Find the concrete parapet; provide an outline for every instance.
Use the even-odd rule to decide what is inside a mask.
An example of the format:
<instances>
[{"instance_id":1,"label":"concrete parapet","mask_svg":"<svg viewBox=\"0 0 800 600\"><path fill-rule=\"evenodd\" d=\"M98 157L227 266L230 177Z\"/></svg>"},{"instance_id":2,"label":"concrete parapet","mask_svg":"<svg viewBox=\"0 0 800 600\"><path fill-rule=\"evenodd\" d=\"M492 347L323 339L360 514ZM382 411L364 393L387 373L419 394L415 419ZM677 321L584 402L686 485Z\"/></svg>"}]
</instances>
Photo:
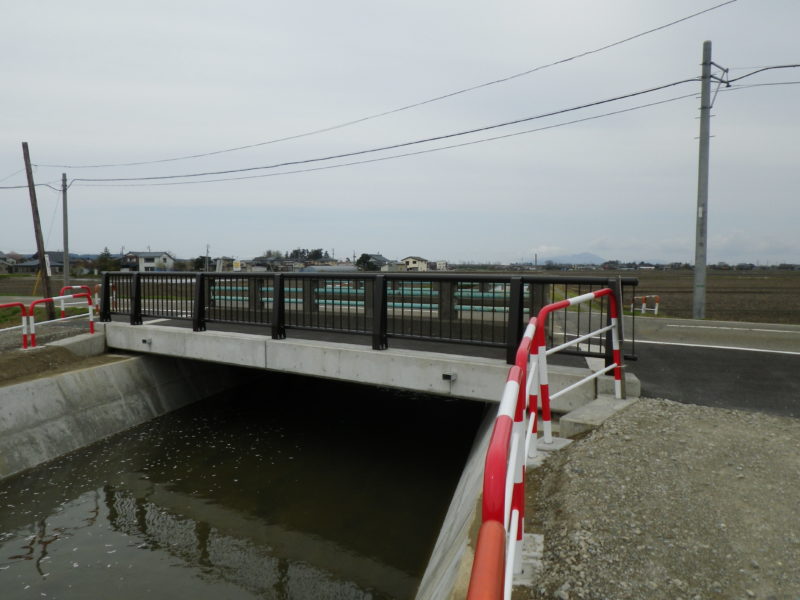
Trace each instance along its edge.
<instances>
[{"instance_id":1,"label":"concrete parapet","mask_svg":"<svg viewBox=\"0 0 800 600\"><path fill-rule=\"evenodd\" d=\"M155 354L349 381L480 401L499 402L509 367L503 360L443 353L391 348L377 352L368 346L318 340L298 339L274 340L262 335L209 331L198 333L175 327L148 324L136 326L120 323L107 323L106 333L109 348L148 354ZM586 384L557 399L552 408L555 412L566 413L593 400L596 388L593 381ZM573 367L549 366L551 394L587 376L587 370Z\"/></svg>"},{"instance_id":2,"label":"concrete parapet","mask_svg":"<svg viewBox=\"0 0 800 600\"><path fill-rule=\"evenodd\" d=\"M595 400L561 417L559 421L560 435L565 438L573 437L581 433L597 428L606 420L618 412L635 403L639 399L618 400L609 395L601 395Z\"/></svg>"},{"instance_id":3,"label":"concrete parapet","mask_svg":"<svg viewBox=\"0 0 800 600\"><path fill-rule=\"evenodd\" d=\"M86 333L75 336L49 342L45 345L64 347L77 356L84 357L96 356L102 354L107 350L106 343L104 323L97 323L95 334Z\"/></svg>"}]
</instances>

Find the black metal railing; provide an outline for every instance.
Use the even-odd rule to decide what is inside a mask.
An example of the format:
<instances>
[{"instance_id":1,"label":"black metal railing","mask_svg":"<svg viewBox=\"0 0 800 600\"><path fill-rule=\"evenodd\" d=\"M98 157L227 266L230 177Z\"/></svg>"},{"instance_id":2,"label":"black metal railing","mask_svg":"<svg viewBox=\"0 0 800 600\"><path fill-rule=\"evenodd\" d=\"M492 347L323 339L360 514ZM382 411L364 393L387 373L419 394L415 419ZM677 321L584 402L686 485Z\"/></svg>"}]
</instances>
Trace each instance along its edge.
<instances>
[{"instance_id":1,"label":"black metal railing","mask_svg":"<svg viewBox=\"0 0 800 600\"><path fill-rule=\"evenodd\" d=\"M141 324L145 318L162 318L191 321L194 331L204 331L209 322L269 327L273 338L282 339L290 329L370 335L374 349L388 348L388 338L398 338L503 347L507 349L507 358L511 362L527 321L547 304L607 287L614 289L620 306L628 306L638 283L637 278L557 277L534 275L490 275L443 273L359 273L355 274L283 273L256 273L115 272L104 273L100 320L109 321L113 315L128 315L132 325ZM607 301L603 299L549 316L547 328L551 343L559 343L593 330L608 321ZM575 354L604 357L611 351L607 340L593 338L583 342ZM627 358L634 358L635 349L632 331L624 347Z\"/></svg>"}]
</instances>

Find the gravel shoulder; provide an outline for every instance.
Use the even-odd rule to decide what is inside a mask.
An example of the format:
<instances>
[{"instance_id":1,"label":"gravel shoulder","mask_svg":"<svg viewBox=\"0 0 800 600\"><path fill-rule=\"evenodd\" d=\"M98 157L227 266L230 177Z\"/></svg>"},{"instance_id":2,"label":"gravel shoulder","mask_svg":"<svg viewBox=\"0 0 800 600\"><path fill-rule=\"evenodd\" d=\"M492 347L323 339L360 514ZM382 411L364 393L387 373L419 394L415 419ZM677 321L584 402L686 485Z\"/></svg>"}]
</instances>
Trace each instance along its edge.
<instances>
[{"instance_id":1,"label":"gravel shoulder","mask_svg":"<svg viewBox=\"0 0 800 600\"><path fill-rule=\"evenodd\" d=\"M643 399L555 455L528 475L526 531L544 534L545 547L542 571L533 589L515 589L514 598L671 599L800 598L800 419L676 403L667 400Z\"/></svg>"}]
</instances>

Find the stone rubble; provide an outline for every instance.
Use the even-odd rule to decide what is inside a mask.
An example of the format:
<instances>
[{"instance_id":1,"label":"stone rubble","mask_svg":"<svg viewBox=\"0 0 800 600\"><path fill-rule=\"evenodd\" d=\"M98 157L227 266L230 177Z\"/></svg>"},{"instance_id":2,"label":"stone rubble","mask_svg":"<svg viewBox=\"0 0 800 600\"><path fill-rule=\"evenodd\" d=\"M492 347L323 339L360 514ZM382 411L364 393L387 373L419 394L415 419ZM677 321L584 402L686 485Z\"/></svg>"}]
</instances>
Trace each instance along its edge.
<instances>
[{"instance_id":1,"label":"stone rubble","mask_svg":"<svg viewBox=\"0 0 800 600\"><path fill-rule=\"evenodd\" d=\"M676 403L667 400L643 399L545 461L543 466L528 473L526 531L544 534L543 567L532 588L515 588L514 599L684 599L800 599L800 419Z\"/></svg>"}]
</instances>

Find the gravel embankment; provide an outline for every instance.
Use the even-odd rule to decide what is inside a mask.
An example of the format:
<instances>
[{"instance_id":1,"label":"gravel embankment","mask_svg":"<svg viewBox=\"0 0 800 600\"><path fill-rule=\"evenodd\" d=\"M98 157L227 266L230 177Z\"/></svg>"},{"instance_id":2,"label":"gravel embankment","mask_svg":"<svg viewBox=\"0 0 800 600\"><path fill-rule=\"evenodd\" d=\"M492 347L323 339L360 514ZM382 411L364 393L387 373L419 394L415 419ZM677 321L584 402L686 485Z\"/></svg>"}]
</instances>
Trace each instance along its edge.
<instances>
[{"instance_id":1,"label":"gravel embankment","mask_svg":"<svg viewBox=\"0 0 800 600\"><path fill-rule=\"evenodd\" d=\"M515 591L515 598L670 599L800 599L800 419L682 404L664 400L644 399L557 454L529 475L527 530L545 534L544 568L534 588Z\"/></svg>"}]
</instances>

